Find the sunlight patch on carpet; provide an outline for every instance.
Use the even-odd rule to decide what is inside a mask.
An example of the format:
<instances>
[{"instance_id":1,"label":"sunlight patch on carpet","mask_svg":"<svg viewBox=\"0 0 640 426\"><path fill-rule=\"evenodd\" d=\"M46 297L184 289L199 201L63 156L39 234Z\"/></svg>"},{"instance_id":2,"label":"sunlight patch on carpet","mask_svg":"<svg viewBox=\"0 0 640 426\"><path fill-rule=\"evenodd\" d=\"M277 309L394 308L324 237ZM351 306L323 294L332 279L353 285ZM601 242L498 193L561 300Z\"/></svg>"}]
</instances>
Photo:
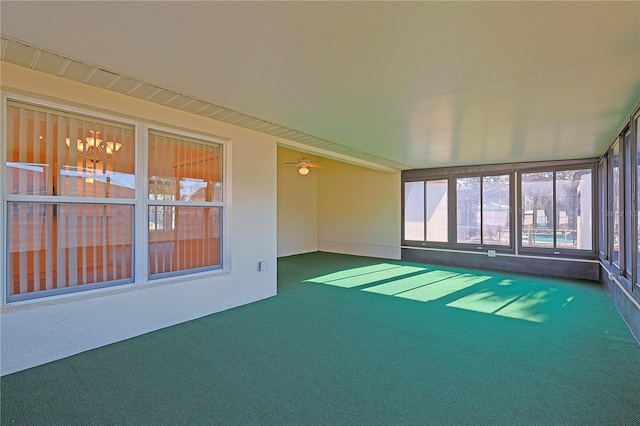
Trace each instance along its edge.
<instances>
[{"instance_id":1,"label":"sunlight patch on carpet","mask_svg":"<svg viewBox=\"0 0 640 426\"><path fill-rule=\"evenodd\" d=\"M391 281L386 283L366 288L363 291L386 295L395 295L401 293L440 281L449 278L460 275L460 273L440 270L431 271L409 277Z\"/></svg>"},{"instance_id":2,"label":"sunlight patch on carpet","mask_svg":"<svg viewBox=\"0 0 640 426\"><path fill-rule=\"evenodd\" d=\"M439 281L429 285L404 292L394 296L418 301L425 302L439 299L470 287L490 279L492 276L470 274L467 273L463 274L457 274L450 278Z\"/></svg>"},{"instance_id":3,"label":"sunlight patch on carpet","mask_svg":"<svg viewBox=\"0 0 640 426\"><path fill-rule=\"evenodd\" d=\"M369 284L410 274L414 274L425 270L427 268L410 266L403 266L385 263L364 267L345 270L306 280L307 282L320 283L345 288L351 288Z\"/></svg>"},{"instance_id":4,"label":"sunlight patch on carpet","mask_svg":"<svg viewBox=\"0 0 640 426\"><path fill-rule=\"evenodd\" d=\"M551 288L536 290L524 290L516 288L510 292L505 290L504 285L510 285L502 280L495 289L485 289L463 297L447 304L450 307L505 317L540 323L547 322L553 314L567 305L574 298L567 298L556 293L557 289Z\"/></svg>"}]
</instances>

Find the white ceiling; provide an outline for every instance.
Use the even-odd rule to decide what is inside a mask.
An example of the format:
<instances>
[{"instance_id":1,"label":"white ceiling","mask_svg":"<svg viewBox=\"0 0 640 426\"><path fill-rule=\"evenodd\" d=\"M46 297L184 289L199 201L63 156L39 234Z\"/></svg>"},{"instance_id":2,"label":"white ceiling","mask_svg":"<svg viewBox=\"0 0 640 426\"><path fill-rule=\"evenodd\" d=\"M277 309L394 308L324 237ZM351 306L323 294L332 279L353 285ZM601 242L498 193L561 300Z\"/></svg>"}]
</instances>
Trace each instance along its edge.
<instances>
[{"instance_id":1,"label":"white ceiling","mask_svg":"<svg viewBox=\"0 0 640 426\"><path fill-rule=\"evenodd\" d=\"M399 169L598 157L640 99L640 2L148 2L14 2L2 0L0 32L6 38L94 66L104 73L107 89L114 75L123 76L199 100L194 106L210 104L238 112L239 126L249 122L278 124L278 134L310 144L309 152L330 151Z\"/></svg>"}]
</instances>

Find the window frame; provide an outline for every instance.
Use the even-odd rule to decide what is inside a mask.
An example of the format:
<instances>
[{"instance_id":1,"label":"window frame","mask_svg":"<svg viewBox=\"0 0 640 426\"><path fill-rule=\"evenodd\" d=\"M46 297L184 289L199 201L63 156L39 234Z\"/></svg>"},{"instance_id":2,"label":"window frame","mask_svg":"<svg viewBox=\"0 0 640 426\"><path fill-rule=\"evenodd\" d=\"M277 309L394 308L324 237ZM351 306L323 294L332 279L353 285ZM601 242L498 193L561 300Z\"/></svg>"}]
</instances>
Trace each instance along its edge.
<instances>
[{"instance_id":1,"label":"window frame","mask_svg":"<svg viewBox=\"0 0 640 426\"><path fill-rule=\"evenodd\" d=\"M575 259L582 259L593 260L597 259L597 187L598 182L596 176L599 157L586 159L532 162L528 163L509 163L492 165L445 167L441 168L408 170L401 172L401 248L413 248L472 253L478 253L490 250L494 251L498 254ZM553 254L553 249L531 250L521 250L521 225L520 221L521 209L521 186L520 177L522 173L554 170L561 171L575 169L590 169L592 174L592 237L591 250L563 249L560 254ZM482 245L463 243L457 243L456 238L457 225L456 186L456 178L461 177L482 177L500 175L510 175L510 246L492 245ZM440 243L408 241L404 238L405 190L406 182L448 179L449 183L448 195L449 207L449 244Z\"/></svg>"},{"instance_id":2,"label":"window frame","mask_svg":"<svg viewBox=\"0 0 640 426\"><path fill-rule=\"evenodd\" d=\"M134 150L137 151L140 143L136 136L136 125L134 121L64 106L32 99L27 97L10 95L2 95L2 110L3 130L0 136L4 142L2 146L0 160L1 181L0 196L2 213L0 218L4 232L1 236L0 246L3 270L2 279L4 286L2 293L3 304L43 298L72 293L77 293L110 287L120 286L135 283L136 270L135 255L137 249L135 236L136 204L135 192L133 198L106 198L87 196L9 194L6 187L7 171L8 125L9 104L13 102L36 108L42 108L49 109L62 115L67 114L83 117L89 120L96 120L133 127L134 137L133 136ZM131 253L131 278L121 279L35 291L13 295L10 294L10 253L8 249L10 235L8 206L13 203L26 203L48 205L79 205L86 206L105 205L132 206ZM134 163L134 171L137 163L137 159Z\"/></svg>"},{"instance_id":3,"label":"window frame","mask_svg":"<svg viewBox=\"0 0 640 426\"><path fill-rule=\"evenodd\" d=\"M559 162L556 164L551 163L547 166L540 167L524 168L518 171L517 228L516 234L517 241L518 253L529 255L557 257L563 258L592 259L596 258L598 245L596 221L598 217L596 208L597 202L597 176L596 178L597 163L594 159L590 161L576 162ZM583 249L569 249L557 247L557 238L554 238L554 247L531 247L523 246L522 235L523 231L522 214L522 175L532 173L549 172L553 173L552 185L553 191L553 215L554 219L553 228L554 235L556 235L558 223L557 192L557 172L572 170L584 170L588 168L591 172L591 220L592 224L591 249L587 250Z\"/></svg>"},{"instance_id":4,"label":"window frame","mask_svg":"<svg viewBox=\"0 0 640 426\"><path fill-rule=\"evenodd\" d=\"M514 184L515 179L513 171L495 171L491 172L464 174L455 176L452 183L455 188L455 197L452 197L455 206L453 211L455 228L455 236L451 243L454 249L471 251L476 250L494 250L498 253L514 253L514 199L515 195L514 190ZM485 177L504 176L509 176L509 209L508 213L509 221L509 245L491 244L484 243L484 211L483 207L484 189L484 181ZM457 241L457 215L458 211L457 200L457 180L465 178L479 178L480 184L479 190L480 196L480 236L481 240L480 244L460 242Z\"/></svg>"},{"instance_id":5,"label":"window frame","mask_svg":"<svg viewBox=\"0 0 640 426\"><path fill-rule=\"evenodd\" d=\"M145 126L145 153L143 194L141 195L144 206L143 212L146 225L144 228L146 252L144 266L146 270L146 279L154 282L167 278L171 278L216 272L225 269L226 251L226 203L228 191L225 160L226 156L225 141L208 136L159 126ZM221 168L220 172L222 187L221 201L208 202L204 201L190 202L175 200L150 200L149 195L148 157L149 137L150 132L162 133L167 136L190 139L203 144L214 144L220 146ZM219 219L220 239L220 265L152 274L149 270L149 237L148 218L150 206L181 207L214 207L220 209Z\"/></svg>"},{"instance_id":6,"label":"window frame","mask_svg":"<svg viewBox=\"0 0 640 426\"><path fill-rule=\"evenodd\" d=\"M449 179L442 177L434 178L411 180L403 181L401 193L402 200L401 227L401 238L403 245L418 247L432 247L447 248L451 246L451 234L449 231L451 220L451 185ZM427 198L427 183L431 181L441 181L446 179L447 183L447 222L448 227L447 232L447 242L440 241L428 240L428 226L426 218L427 210L426 206ZM407 240L405 230L406 221L405 220L405 206L406 184L409 183L422 183L423 191L423 240Z\"/></svg>"},{"instance_id":7,"label":"window frame","mask_svg":"<svg viewBox=\"0 0 640 426\"><path fill-rule=\"evenodd\" d=\"M169 125L153 125L150 121L140 118L127 118L99 112L91 106L81 107L71 106L63 102L51 102L40 99L12 93L0 95L0 120L2 127L0 139L3 143L0 152L0 200L0 264L2 284L0 291L0 303L4 305L24 301L34 302L46 300L53 296L80 294L108 288L157 284L181 278L195 279L227 274L230 270L228 239L230 230L229 222L231 189L229 170L227 166L228 150L227 140L211 134ZM10 101L58 111L62 114L78 115L93 119L133 126L135 191L133 198L104 198L48 195L28 196L8 194L4 183L7 177L7 139L8 105ZM133 212L131 237L132 241L131 268L132 279L93 283L50 290L43 290L22 295L9 296L8 269L9 220L7 210L10 202L96 205L97 200L99 204L118 205L131 205ZM192 269L151 280L149 276L148 229L148 133L150 129L179 136L217 144L221 147L221 165L222 201L216 204L220 204L220 266L213 269L196 270Z\"/></svg>"}]
</instances>

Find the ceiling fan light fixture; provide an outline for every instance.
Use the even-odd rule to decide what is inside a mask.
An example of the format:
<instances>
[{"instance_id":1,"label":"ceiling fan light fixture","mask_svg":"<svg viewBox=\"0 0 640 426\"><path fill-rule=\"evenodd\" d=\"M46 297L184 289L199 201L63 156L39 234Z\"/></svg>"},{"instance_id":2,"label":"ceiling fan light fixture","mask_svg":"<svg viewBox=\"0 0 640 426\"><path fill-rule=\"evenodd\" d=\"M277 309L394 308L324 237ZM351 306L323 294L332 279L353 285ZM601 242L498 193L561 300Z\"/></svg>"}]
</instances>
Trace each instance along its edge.
<instances>
[{"instance_id":1,"label":"ceiling fan light fixture","mask_svg":"<svg viewBox=\"0 0 640 426\"><path fill-rule=\"evenodd\" d=\"M305 176L309 174L310 172L309 168L306 166L301 166L300 168L299 166L298 172L300 175Z\"/></svg>"}]
</instances>

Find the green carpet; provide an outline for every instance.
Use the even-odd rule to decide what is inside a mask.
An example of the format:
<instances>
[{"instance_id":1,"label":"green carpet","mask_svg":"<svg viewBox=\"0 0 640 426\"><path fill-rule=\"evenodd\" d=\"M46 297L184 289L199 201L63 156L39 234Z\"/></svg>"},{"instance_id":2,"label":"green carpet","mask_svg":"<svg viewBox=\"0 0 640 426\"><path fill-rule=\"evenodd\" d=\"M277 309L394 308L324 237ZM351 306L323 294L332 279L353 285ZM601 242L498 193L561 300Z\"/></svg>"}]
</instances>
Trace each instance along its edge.
<instances>
[{"instance_id":1,"label":"green carpet","mask_svg":"<svg viewBox=\"0 0 640 426\"><path fill-rule=\"evenodd\" d=\"M602 287L597 283L526 276L314 252L278 260L278 296L3 377L1 381L1 425L211 425L215 424L316 425L465 425L635 425L640 424L640 349Z\"/></svg>"}]
</instances>

